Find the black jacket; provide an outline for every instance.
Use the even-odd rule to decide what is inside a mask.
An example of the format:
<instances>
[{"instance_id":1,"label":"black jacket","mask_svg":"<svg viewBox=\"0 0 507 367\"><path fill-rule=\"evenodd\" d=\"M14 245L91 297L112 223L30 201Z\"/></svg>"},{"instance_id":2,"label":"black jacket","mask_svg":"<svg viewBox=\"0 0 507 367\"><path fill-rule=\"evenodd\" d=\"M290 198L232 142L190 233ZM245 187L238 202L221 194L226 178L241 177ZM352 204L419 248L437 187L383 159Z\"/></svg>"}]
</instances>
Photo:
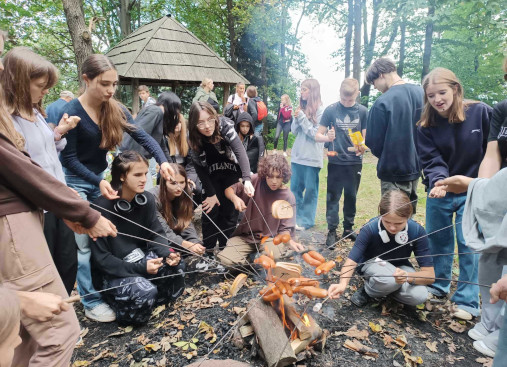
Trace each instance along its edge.
<instances>
[{"instance_id":1,"label":"black jacket","mask_svg":"<svg viewBox=\"0 0 507 367\"><path fill-rule=\"evenodd\" d=\"M250 129L248 134L243 139L242 143L246 150L250 165L251 172L257 173L258 162L264 154L265 148L264 142L262 136L254 134L254 127L252 122L252 118L247 112L243 112L238 116L238 120L235 124L235 128L239 136L241 137L240 128L240 122L247 121L250 125Z\"/></svg>"}]
</instances>

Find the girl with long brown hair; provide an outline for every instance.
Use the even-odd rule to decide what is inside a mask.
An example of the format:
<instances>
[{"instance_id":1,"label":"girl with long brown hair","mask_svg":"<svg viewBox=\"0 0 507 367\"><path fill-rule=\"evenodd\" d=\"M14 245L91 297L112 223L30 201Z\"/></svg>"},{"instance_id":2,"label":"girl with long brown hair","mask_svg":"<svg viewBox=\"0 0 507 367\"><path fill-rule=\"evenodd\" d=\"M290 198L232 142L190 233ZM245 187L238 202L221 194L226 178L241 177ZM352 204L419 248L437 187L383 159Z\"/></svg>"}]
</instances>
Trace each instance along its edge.
<instances>
[{"instance_id":1,"label":"girl with long brown hair","mask_svg":"<svg viewBox=\"0 0 507 367\"><path fill-rule=\"evenodd\" d=\"M199 178L202 182L205 198L202 203L203 210L207 215L202 216L202 230L204 246L208 249L213 249L218 239L221 247L225 246L227 240L223 235L230 237L237 222L238 214L233 205L224 195L224 190L242 178L244 182L246 194L253 196L255 191L250 181L250 167L247 155L244 147L235 130L233 121L223 116L219 117L211 105L205 102L195 102L191 106L189 114L189 139L191 150L191 156ZM217 233L216 223L223 233ZM207 262L203 262L202 266L207 266Z\"/></svg>"},{"instance_id":2,"label":"girl with long brown hair","mask_svg":"<svg viewBox=\"0 0 507 367\"><path fill-rule=\"evenodd\" d=\"M184 167L178 164L169 163L175 172L174 180L167 180L161 176L160 185L149 191L155 196L158 210L157 215L168 238L175 243L198 255L203 255L206 248L202 245L192 222L193 216L193 203L189 196L193 194L189 183L186 172Z\"/></svg>"},{"instance_id":3,"label":"girl with long brown hair","mask_svg":"<svg viewBox=\"0 0 507 367\"><path fill-rule=\"evenodd\" d=\"M320 86L317 80L313 79L307 79L301 83L301 94L299 106L294 113L294 118L291 127L291 131L296 137L291 153L291 167L292 171L291 190L295 195L297 207L296 214L296 229L307 229L315 225L315 218L317 205L319 184L319 172L323 165L323 153L324 143L318 142L315 139L324 109L322 105L320 90Z\"/></svg>"},{"instance_id":4,"label":"girl with long brown hair","mask_svg":"<svg viewBox=\"0 0 507 367\"><path fill-rule=\"evenodd\" d=\"M484 103L465 100L463 87L453 71L443 68L435 68L423 79L424 99L424 108L417 131L418 152L424 175L423 183L428 193L426 204L426 230L430 233L437 232L428 238L432 254L449 253L454 252L456 239L459 253L471 252L465 242L461 224L467 193L460 194L448 193L441 187L435 186L435 182L454 175L462 175L475 178L486 149L492 109ZM479 314L479 287L472 283L477 283L478 271L478 254L461 254L459 258L459 284L451 300L457 304L458 310L454 317L469 319ZM453 255L434 257L436 278L450 279L452 274ZM437 296L446 296L450 290L450 280L438 280L428 288L431 293ZM437 231L444 227L451 227L445 230ZM456 232L452 226L454 220Z\"/></svg>"},{"instance_id":5,"label":"girl with long brown hair","mask_svg":"<svg viewBox=\"0 0 507 367\"><path fill-rule=\"evenodd\" d=\"M383 195L379 204L379 216L370 220L361 230L350 253L341 270L340 282L329 287L329 296L335 299L339 298L345 291L355 270L365 277L364 285L351 296L351 302L358 307L363 307L370 299L391 296L399 302L414 306L424 302L429 294L425 286L434 282L435 274L429 248L425 229L419 224L411 219L413 208L407 195L400 190L390 190ZM416 271L408 260L412 253L416 256L420 270ZM410 246L402 246L411 242Z\"/></svg>"},{"instance_id":6,"label":"girl with long brown hair","mask_svg":"<svg viewBox=\"0 0 507 367\"><path fill-rule=\"evenodd\" d=\"M80 118L64 116L57 127L52 129L45 120L45 114L41 101L58 79L58 73L56 67L42 57L25 47L17 47L10 50L4 57L5 70L0 74L0 83L5 91L5 101L15 127L24 138L25 143L24 147L34 161L38 163L44 170L66 185L65 177L57 153L65 147L66 139L61 137L75 127ZM77 249L73 233L65 224L62 219L50 212L44 212L44 233L55 265L63 281L67 291L70 295L76 281L77 265Z\"/></svg>"},{"instance_id":7,"label":"girl with long brown hair","mask_svg":"<svg viewBox=\"0 0 507 367\"><path fill-rule=\"evenodd\" d=\"M79 116L81 120L76 129L71 130L67 136L67 144L60 157L68 185L76 190L84 198L91 202L101 195L110 200L118 198L118 194L104 178L103 173L107 166L106 153L116 148L122 141L124 131L130 135L157 160L160 165L162 175L169 177L170 171L165 155L157 142L142 129L134 127L134 122L128 110L117 101L114 96L118 83L118 74L112 61L105 55L95 54L89 56L84 62L81 68L84 87L83 94L70 102L63 108L62 113ZM90 265L90 249L88 238L77 235L76 240L78 247L78 290L81 295L95 292L91 282ZM102 322L113 321L115 317L114 313L101 299L100 294L82 299L86 316L91 319Z\"/></svg>"}]
</instances>

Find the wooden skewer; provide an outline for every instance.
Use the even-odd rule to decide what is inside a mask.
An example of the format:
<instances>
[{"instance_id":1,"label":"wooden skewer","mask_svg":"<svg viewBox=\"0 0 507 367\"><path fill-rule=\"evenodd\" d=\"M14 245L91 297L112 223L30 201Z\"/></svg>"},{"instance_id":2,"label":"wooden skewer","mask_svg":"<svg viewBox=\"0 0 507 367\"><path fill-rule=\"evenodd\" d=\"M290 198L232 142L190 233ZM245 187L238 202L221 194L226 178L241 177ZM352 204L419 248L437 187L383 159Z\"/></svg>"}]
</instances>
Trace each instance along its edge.
<instances>
[{"instance_id":1,"label":"wooden skewer","mask_svg":"<svg viewBox=\"0 0 507 367\"><path fill-rule=\"evenodd\" d=\"M315 305L313 308L314 313L315 312L319 312L321 310L322 306L326 301L330 299L330 296L326 297L323 301L316 304Z\"/></svg>"},{"instance_id":2,"label":"wooden skewer","mask_svg":"<svg viewBox=\"0 0 507 367\"><path fill-rule=\"evenodd\" d=\"M75 295L70 297L69 297L63 300L64 302L68 303L72 303L80 301L81 298L80 295Z\"/></svg>"}]
</instances>

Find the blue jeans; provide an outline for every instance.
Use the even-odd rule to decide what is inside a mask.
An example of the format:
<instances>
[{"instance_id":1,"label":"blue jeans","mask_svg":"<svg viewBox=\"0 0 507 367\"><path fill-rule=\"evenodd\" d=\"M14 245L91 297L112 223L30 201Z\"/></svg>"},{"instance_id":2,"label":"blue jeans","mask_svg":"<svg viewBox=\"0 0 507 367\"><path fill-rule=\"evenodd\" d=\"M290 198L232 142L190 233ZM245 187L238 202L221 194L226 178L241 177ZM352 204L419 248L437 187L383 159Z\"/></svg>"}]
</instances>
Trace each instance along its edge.
<instances>
[{"instance_id":1,"label":"blue jeans","mask_svg":"<svg viewBox=\"0 0 507 367\"><path fill-rule=\"evenodd\" d=\"M453 227L434 233L433 232L452 224L455 212L456 239L459 253L474 251L466 246L462 231L461 222L467 194L457 194L447 193L444 198L427 198L426 209L426 229L428 236L430 250L432 254L454 253L455 247L455 232ZM462 309L475 316L479 316L479 286L465 283L458 283L456 291L450 300L455 303ZM459 276L457 280L478 283L478 254L468 254L459 256ZM452 275L453 256L433 256L434 268L436 277L450 279ZM427 287L430 293L439 296L443 296L450 292L450 280L437 280Z\"/></svg>"},{"instance_id":2,"label":"blue jeans","mask_svg":"<svg viewBox=\"0 0 507 367\"><path fill-rule=\"evenodd\" d=\"M92 282L90 261L91 257L90 240L89 236L85 234L75 234L75 237L78 248L78 260L77 283L77 287L78 291L81 296L85 295L89 293L96 292ZM69 187L77 191L82 198L90 202L93 201L101 195L99 187L87 181L76 175L71 174L69 171L64 169L66 182ZM102 298L100 294L95 294L81 299L81 302L86 309L91 309L103 302Z\"/></svg>"},{"instance_id":3,"label":"blue jeans","mask_svg":"<svg viewBox=\"0 0 507 367\"><path fill-rule=\"evenodd\" d=\"M291 163L292 176L291 177L291 190L295 196L296 202L296 224L306 229L315 226L315 218L318 199L319 183L319 174L320 168L303 165L295 163Z\"/></svg>"}]
</instances>

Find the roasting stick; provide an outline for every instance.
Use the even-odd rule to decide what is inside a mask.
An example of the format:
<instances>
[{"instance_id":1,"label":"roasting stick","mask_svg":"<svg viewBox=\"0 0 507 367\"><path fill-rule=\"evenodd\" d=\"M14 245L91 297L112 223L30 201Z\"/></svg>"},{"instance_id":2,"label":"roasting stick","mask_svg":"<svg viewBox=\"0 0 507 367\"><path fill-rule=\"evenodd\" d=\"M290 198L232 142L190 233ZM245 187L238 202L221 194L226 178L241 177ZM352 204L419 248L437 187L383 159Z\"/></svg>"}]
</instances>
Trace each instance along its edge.
<instances>
[{"instance_id":1,"label":"roasting stick","mask_svg":"<svg viewBox=\"0 0 507 367\"><path fill-rule=\"evenodd\" d=\"M323 301L315 304L313 308L314 313L315 312L319 312L321 309L324 303L328 301L330 298L330 296L327 296Z\"/></svg>"}]
</instances>

